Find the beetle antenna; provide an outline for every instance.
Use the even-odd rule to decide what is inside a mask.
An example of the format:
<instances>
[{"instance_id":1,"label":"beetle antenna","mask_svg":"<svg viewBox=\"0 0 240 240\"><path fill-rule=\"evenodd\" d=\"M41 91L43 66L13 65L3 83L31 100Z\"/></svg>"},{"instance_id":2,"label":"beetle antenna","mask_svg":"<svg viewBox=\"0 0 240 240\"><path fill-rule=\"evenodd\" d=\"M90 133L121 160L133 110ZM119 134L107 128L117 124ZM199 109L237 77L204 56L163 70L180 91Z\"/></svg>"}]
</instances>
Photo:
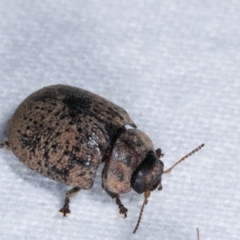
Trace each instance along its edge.
<instances>
[{"instance_id":1,"label":"beetle antenna","mask_svg":"<svg viewBox=\"0 0 240 240\"><path fill-rule=\"evenodd\" d=\"M145 204L146 205L148 201L149 200L147 200L150 195L150 190L149 190L145 192L144 193L144 201L141 208L137 223L133 232L134 233L136 232L139 226L141 219Z\"/></svg>"},{"instance_id":2,"label":"beetle antenna","mask_svg":"<svg viewBox=\"0 0 240 240\"><path fill-rule=\"evenodd\" d=\"M197 230L197 240L200 240L200 236L198 227L196 228Z\"/></svg>"},{"instance_id":3,"label":"beetle antenna","mask_svg":"<svg viewBox=\"0 0 240 240\"><path fill-rule=\"evenodd\" d=\"M203 144L201 144L201 145L189 153L183 157L178 161L171 167L163 172L164 173L170 173L173 168L181 162L184 161L184 160L198 151L205 145Z\"/></svg>"}]
</instances>

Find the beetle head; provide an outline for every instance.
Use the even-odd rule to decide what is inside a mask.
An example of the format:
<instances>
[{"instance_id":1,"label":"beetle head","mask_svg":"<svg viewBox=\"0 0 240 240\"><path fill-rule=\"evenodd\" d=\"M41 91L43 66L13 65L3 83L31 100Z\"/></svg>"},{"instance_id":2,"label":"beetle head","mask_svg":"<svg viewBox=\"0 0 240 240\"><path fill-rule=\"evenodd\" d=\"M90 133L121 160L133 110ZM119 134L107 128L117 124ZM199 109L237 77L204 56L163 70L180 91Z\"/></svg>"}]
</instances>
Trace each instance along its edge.
<instances>
[{"instance_id":1,"label":"beetle head","mask_svg":"<svg viewBox=\"0 0 240 240\"><path fill-rule=\"evenodd\" d=\"M137 193L142 194L142 193L150 190L151 191L155 190L160 184L161 182L161 177L163 173L163 169L164 165L163 163L156 154L152 151L149 151L145 158L134 172L131 178L131 186Z\"/></svg>"}]
</instances>

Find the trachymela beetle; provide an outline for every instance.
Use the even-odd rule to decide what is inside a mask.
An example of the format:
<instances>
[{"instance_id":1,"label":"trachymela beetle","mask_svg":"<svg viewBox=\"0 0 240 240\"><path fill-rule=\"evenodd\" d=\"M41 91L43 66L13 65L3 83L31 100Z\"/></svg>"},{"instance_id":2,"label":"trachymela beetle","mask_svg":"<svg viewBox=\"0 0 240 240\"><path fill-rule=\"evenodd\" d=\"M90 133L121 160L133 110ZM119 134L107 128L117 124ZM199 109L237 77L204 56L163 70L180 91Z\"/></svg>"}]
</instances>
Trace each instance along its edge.
<instances>
[{"instance_id":1,"label":"trachymela beetle","mask_svg":"<svg viewBox=\"0 0 240 240\"><path fill-rule=\"evenodd\" d=\"M164 172L164 166L159 157L163 156L160 149L155 151L152 142L146 134L136 128L136 126L125 110L111 102L95 94L75 87L63 85L54 85L40 89L29 96L19 105L14 114L11 121L8 132L8 141L1 144L10 150L27 166L31 169L47 177L73 187L66 195L64 204L60 211L65 217L70 211L69 206L70 198L74 196L82 189L89 189L93 186L94 178L98 167L102 162L106 162L102 174L102 186L111 197L115 198L121 214L126 218L127 210L120 201L119 194L128 193L132 188L139 194L144 193L145 197L144 204L146 204L149 193L157 188L161 190L161 177ZM190 155L200 149L202 145L189 154ZM142 209L137 225L139 225ZM131 129L126 127L131 125Z\"/></svg>"}]
</instances>

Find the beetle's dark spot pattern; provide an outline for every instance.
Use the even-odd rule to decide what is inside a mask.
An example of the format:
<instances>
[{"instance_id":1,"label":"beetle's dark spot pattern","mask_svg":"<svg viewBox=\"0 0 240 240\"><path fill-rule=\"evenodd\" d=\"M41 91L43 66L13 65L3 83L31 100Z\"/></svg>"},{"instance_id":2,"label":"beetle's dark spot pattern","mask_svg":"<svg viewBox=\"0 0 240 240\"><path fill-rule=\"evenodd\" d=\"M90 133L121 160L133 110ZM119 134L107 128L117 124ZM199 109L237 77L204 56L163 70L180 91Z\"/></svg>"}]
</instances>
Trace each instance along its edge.
<instances>
[{"instance_id":1,"label":"beetle's dark spot pattern","mask_svg":"<svg viewBox=\"0 0 240 240\"><path fill-rule=\"evenodd\" d=\"M67 115L62 115L58 118L61 120L63 120L66 116Z\"/></svg>"},{"instance_id":2,"label":"beetle's dark spot pattern","mask_svg":"<svg viewBox=\"0 0 240 240\"><path fill-rule=\"evenodd\" d=\"M122 171L120 169L120 172L118 168L118 172L117 170L115 174L116 174L116 179L120 182L122 182L124 179L124 175Z\"/></svg>"},{"instance_id":3,"label":"beetle's dark spot pattern","mask_svg":"<svg viewBox=\"0 0 240 240\"><path fill-rule=\"evenodd\" d=\"M62 176L62 178L64 178L66 180L69 174L69 169L65 168L63 169L59 169L55 166L54 166L50 168L49 172L48 172L50 176L54 173L55 174Z\"/></svg>"},{"instance_id":4,"label":"beetle's dark spot pattern","mask_svg":"<svg viewBox=\"0 0 240 240\"><path fill-rule=\"evenodd\" d=\"M55 117L60 116L58 115L62 112L60 110L55 113L54 114Z\"/></svg>"},{"instance_id":5,"label":"beetle's dark spot pattern","mask_svg":"<svg viewBox=\"0 0 240 240\"><path fill-rule=\"evenodd\" d=\"M48 161L50 157L49 156L49 152L47 151L45 151L43 155L43 156L47 163L47 161Z\"/></svg>"}]
</instances>

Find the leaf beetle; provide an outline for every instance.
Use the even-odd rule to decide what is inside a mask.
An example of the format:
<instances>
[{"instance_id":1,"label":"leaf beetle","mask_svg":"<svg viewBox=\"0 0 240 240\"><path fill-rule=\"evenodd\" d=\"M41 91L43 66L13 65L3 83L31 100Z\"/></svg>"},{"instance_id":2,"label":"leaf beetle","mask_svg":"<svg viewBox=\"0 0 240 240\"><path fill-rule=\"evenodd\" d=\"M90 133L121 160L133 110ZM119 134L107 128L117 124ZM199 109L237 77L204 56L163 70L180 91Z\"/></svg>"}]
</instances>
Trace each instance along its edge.
<instances>
[{"instance_id":1,"label":"leaf beetle","mask_svg":"<svg viewBox=\"0 0 240 240\"><path fill-rule=\"evenodd\" d=\"M110 196L116 200L120 214L126 217L128 211L120 201L120 195L129 192L131 188L140 194L144 193L144 201L134 234L139 225L143 209L151 192L156 189L161 189L161 178L163 173L170 172L172 168L164 172L164 164L160 159L163 155L160 149L155 150L152 142L148 136L138 129L126 111L113 103L91 92L75 87L64 85L52 85L41 89L28 96L17 108L11 120L8 132L8 140L0 145L12 151L21 162L34 171L44 176L74 187L66 193L64 204L60 211L65 216L70 213L69 205L70 199L76 195L81 189L92 189L96 172L101 163L105 162L102 174L102 186ZM173 167L187 157L200 149L204 145L201 145L176 163ZM131 129L126 128L131 125Z\"/></svg>"}]
</instances>

